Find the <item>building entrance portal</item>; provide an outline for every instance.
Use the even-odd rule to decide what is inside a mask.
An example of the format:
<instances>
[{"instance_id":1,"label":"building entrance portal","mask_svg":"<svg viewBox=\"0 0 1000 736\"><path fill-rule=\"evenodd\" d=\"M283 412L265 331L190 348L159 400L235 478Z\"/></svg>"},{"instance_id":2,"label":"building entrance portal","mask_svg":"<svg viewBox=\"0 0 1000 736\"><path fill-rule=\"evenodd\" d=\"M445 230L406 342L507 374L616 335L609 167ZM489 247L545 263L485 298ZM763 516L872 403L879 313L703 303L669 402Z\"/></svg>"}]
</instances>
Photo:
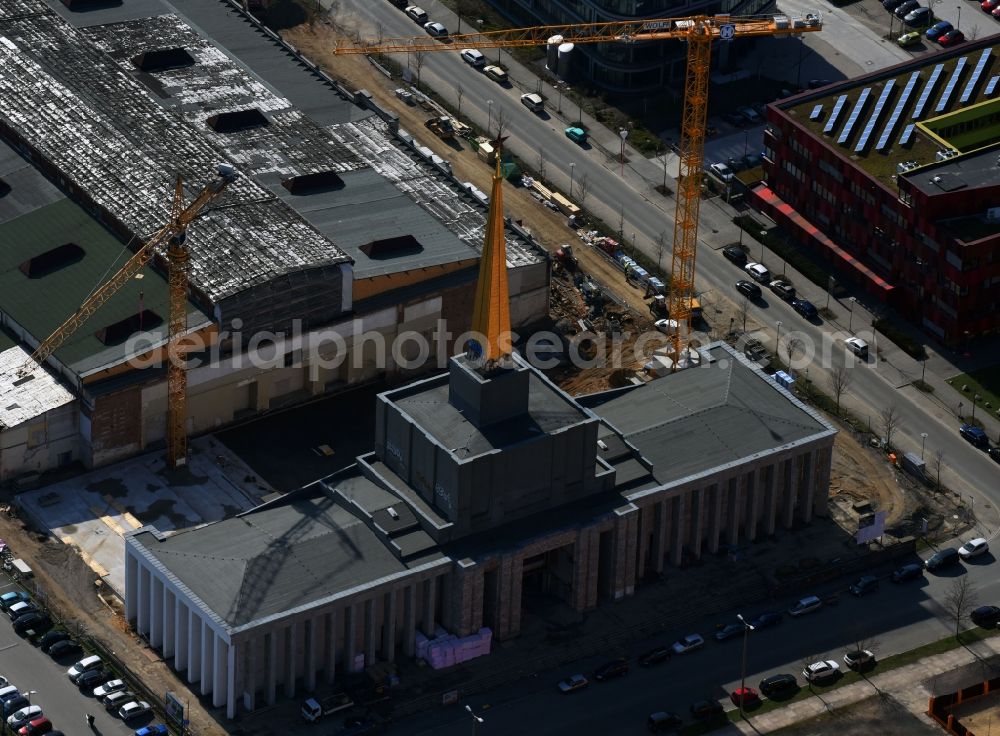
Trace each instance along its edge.
<instances>
[{"instance_id":1,"label":"building entrance portal","mask_svg":"<svg viewBox=\"0 0 1000 736\"><path fill-rule=\"evenodd\" d=\"M549 602L571 603L573 564L573 545L571 544L523 559L522 571L522 607L528 609L537 604Z\"/></svg>"}]
</instances>

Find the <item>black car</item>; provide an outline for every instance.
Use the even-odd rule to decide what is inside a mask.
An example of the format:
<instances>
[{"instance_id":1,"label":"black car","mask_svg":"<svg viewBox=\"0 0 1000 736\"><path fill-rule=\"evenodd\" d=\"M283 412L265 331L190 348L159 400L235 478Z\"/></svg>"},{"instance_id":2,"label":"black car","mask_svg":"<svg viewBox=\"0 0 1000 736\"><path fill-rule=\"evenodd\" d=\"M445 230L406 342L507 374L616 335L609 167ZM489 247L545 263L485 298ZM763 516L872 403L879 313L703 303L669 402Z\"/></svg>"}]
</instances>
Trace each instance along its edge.
<instances>
[{"instance_id":1,"label":"black car","mask_svg":"<svg viewBox=\"0 0 1000 736\"><path fill-rule=\"evenodd\" d=\"M60 630L52 630L47 633L40 639L39 644L41 651L48 654L52 646L56 643L70 638L70 634L68 632Z\"/></svg>"},{"instance_id":2,"label":"black car","mask_svg":"<svg viewBox=\"0 0 1000 736\"><path fill-rule=\"evenodd\" d=\"M698 700L690 706L690 712L696 719L703 720L713 720L724 716L724 708L719 702L710 699Z\"/></svg>"},{"instance_id":3,"label":"black car","mask_svg":"<svg viewBox=\"0 0 1000 736\"><path fill-rule=\"evenodd\" d=\"M63 639L51 644L48 651L51 657L55 659L79 654L83 648L76 642L70 639Z\"/></svg>"},{"instance_id":4,"label":"black car","mask_svg":"<svg viewBox=\"0 0 1000 736\"><path fill-rule=\"evenodd\" d=\"M85 671L76 679L75 684L82 690L92 690L112 677L111 673L100 669Z\"/></svg>"},{"instance_id":5,"label":"black car","mask_svg":"<svg viewBox=\"0 0 1000 736\"><path fill-rule=\"evenodd\" d=\"M810 79L807 85L809 89L817 89L831 84L831 80L827 79ZM897 4L902 0L891 0L892 3Z\"/></svg>"},{"instance_id":6,"label":"black car","mask_svg":"<svg viewBox=\"0 0 1000 736\"><path fill-rule=\"evenodd\" d=\"M45 631L51 628L52 624L51 620L47 614L36 611L20 616L14 621L13 630L19 635L24 635L29 631L33 631L37 634Z\"/></svg>"},{"instance_id":7,"label":"black car","mask_svg":"<svg viewBox=\"0 0 1000 736\"><path fill-rule=\"evenodd\" d=\"M807 300L801 299L792 299L791 304L792 308L805 318L811 320L818 319L818 310L812 303Z\"/></svg>"},{"instance_id":8,"label":"black car","mask_svg":"<svg viewBox=\"0 0 1000 736\"><path fill-rule=\"evenodd\" d=\"M781 623L783 618L781 612L764 612L749 622L756 629L767 628Z\"/></svg>"},{"instance_id":9,"label":"black car","mask_svg":"<svg viewBox=\"0 0 1000 736\"><path fill-rule=\"evenodd\" d=\"M736 112L722 114L723 119L729 124L739 128L748 127L751 123L746 117ZM915 2L917 0L909 0Z\"/></svg>"},{"instance_id":10,"label":"black car","mask_svg":"<svg viewBox=\"0 0 1000 736\"><path fill-rule=\"evenodd\" d=\"M639 657L639 664L643 667L647 667L670 660L673 652L667 647L657 647L647 652Z\"/></svg>"},{"instance_id":11,"label":"black car","mask_svg":"<svg viewBox=\"0 0 1000 736\"><path fill-rule=\"evenodd\" d=\"M977 608L971 612L970 618L975 625L985 628L995 628L1000 622L1000 607L993 605L985 605Z\"/></svg>"},{"instance_id":12,"label":"black car","mask_svg":"<svg viewBox=\"0 0 1000 736\"><path fill-rule=\"evenodd\" d=\"M607 680L627 675L629 670L628 661L623 658L619 658L603 665L594 671L594 679L600 681Z\"/></svg>"},{"instance_id":13,"label":"black car","mask_svg":"<svg viewBox=\"0 0 1000 736\"><path fill-rule=\"evenodd\" d=\"M793 694L799 690L799 686L796 677L791 674L784 673L770 676L760 681L758 690L765 696L773 699L777 697L786 696Z\"/></svg>"},{"instance_id":14,"label":"black car","mask_svg":"<svg viewBox=\"0 0 1000 736\"><path fill-rule=\"evenodd\" d=\"M740 280L735 285L737 290L749 299L756 300L760 299L762 295L760 287L750 281Z\"/></svg>"},{"instance_id":15,"label":"black car","mask_svg":"<svg viewBox=\"0 0 1000 736\"><path fill-rule=\"evenodd\" d=\"M654 733L670 732L677 729L683 725L683 719L677 714L670 712L658 712L650 715L647 721L647 731Z\"/></svg>"},{"instance_id":16,"label":"black car","mask_svg":"<svg viewBox=\"0 0 1000 736\"><path fill-rule=\"evenodd\" d=\"M746 626L741 623L732 623L724 625L719 625L713 637L718 641L723 641L743 635L746 630Z\"/></svg>"},{"instance_id":17,"label":"black car","mask_svg":"<svg viewBox=\"0 0 1000 736\"><path fill-rule=\"evenodd\" d=\"M853 584L849 587L849 591L856 596L860 597L868 593L876 591L879 586L879 581L877 577L868 575L860 578Z\"/></svg>"},{"instance_id":18,"label":"black car","mask_svg":"<svg viewBox=\"0 0 1000 736\"><path fill-rule=\"evenodd\" d=\"M30 705L28 698L22 695L20 695L3 702L2 713L4 718L8 717L19 710Z\"/></svg>"},{"instance_id":19,"label":"black car","mask_svg":"<svg viewBox=\"0 0 1000 736\"><path fill-rule=\"evenodd\" d=\"M899 583L919 578L923 576L923 566L919 563L910 563L899 568L892 573L891 580L895 583Z\"/></svg>"},{"instance_id":20,"label":"black car","mask_svg":"<svg viewBox=\"0 0 1000 736\"><path fill-rule=\"evenodd\" d=\"M897 17L902 18L909 14L913 10L919 7L919 0L908 0L899 5L892 11Z\"/></svg>"},{"instance_id":21,"label":"black car","mask_svg":"<svg viewBox=\"0 0 1000 736\"><path fill-rule=\"evenodd\" d=\"M16 622L21 617L34 613L38 613L39 609L32 604L28 604L15 611L12 608L8 610L8 615L10 616L11 620Z\"/></svg>"},{"instance_id":22,"label":"black car","mask_svg":"<svg viewBox=\"0 0 1000 736\"><path fill-rule=\"evenodd\" d=\"M747 264L748 258L746 251L741 246L733 244L723 248L722 252L725 257L733 263L741 268Z\"/></svg>"},{"instance_id":23,"label":"black car","mask_svg":"<svg viewBox=\"0 0 1000 736\"><path fill-rule=\"evenodd\" d=\"M943 548L930 557L925 563L925 568L929 571L936 571L950 566L959 563L961 559L957 549L953 548Z\"/></svg>"},{"instance_id":24,"label":"black car","mask_svg":"<svg viewBox=\"0 0 1000 736\"><path fill-rule=\"evenodd\" d=\"M996 462L1000 463L1000 447L991 447L988 451L988 456Z\"/></svg>"}]
</instances>

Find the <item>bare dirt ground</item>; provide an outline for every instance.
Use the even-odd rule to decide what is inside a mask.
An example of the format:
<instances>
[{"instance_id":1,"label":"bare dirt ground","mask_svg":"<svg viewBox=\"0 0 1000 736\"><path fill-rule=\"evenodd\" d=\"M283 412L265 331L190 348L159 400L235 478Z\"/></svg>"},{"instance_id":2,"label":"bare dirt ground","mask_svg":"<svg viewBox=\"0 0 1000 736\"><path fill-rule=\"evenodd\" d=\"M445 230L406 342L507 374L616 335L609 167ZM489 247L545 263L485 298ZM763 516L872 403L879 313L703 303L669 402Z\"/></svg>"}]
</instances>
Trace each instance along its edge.
<instances>
[{"instance_id":1,"label":"bare dirt ground","mask_svg":"<svg viewBox=\"0 0 1000 736\"><path fill-rule=\"evenodd\" d=\"M30 560L38 595L53 613L56 620L61 620L68 630L99 640L108 649L160 699L165 691L186 692L187 688L166 665L163 660L127 627L120 606L109 607L98 596L100 589L97 576L83 561L75 550L45 533L40 533L30 528L18 517L0 513L0 535L18 556ZM207 711L193 692L189 704L189 719L196 725L195 732L201 736L213 736L227 733ZM108 599L118 600L108 591Z\"/></svg>"},{"instance_id":2,"label":"bare dirt ground","mask_svg":"<svg viewBox=\"0 0 1000 736\"><path fill-rule=\"evenodd\" d=\"M996 700L996 696L994 695L952 709L960 723L971 733L985 736L991 732L993 723L997 724L1000 734L1000 704Z\"/></svg>"},{"instance_id":3,"label":"bare dirt ground","mask_svg":"<svg viewBox=\"0 0 1000 736\"><path fill-rule=\"evenodd\" d=\"M884 734L888 736L940 736L945 731L919 719L892 697L880 698L876 696L859 702L849 707L836 710L805 722L797 723L772 733L776 736L870 736L872 734Z\"/></svg>"},{"instance_id":4,"label":"bare dirt ground","mask_svg":"<svg viewBox=\"0 0 1000 736\"><path fill-rule=\"evenodd\" d=\"M875 510L883 510L887 512L886 526L892 526L900 520L906 511L906 499L893 471L887 461L874 451L861 446L849 430L842 430L836 437L831 476L830 491L831 501L843 500L850 504L857 502L870 501Z\"/></svg>"}]
</instances>

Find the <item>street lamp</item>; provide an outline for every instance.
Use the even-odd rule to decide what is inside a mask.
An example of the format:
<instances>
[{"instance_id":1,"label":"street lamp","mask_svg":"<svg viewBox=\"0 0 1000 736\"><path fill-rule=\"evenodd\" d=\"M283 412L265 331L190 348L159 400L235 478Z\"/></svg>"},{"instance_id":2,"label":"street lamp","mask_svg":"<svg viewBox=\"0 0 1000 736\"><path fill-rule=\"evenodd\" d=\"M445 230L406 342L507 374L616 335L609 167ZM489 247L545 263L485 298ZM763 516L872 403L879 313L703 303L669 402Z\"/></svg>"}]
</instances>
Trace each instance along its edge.
<instances>
[{"instance_id":1,"label":"street lamp","mask_svg":"<svg viewBox=\"0 0 1000 736\"><path fill-rule=\"evenodd\" d=\"M748 634L756 628L748 623L741 614L737 614L737 617L744 626L744 632L742 653L741 676L741 684L739 702L739 711L741 719L744 717L745 682L747 663L747 652Z\"/></svg>"},{"instance_id":2,"label":"street lamp","mask_svg":"<svg viewBox=\"0 0 1000 736\"><path fill-rule=\"evenodd\" d=\"M971 422L974 423L975 419L975 412L977 401L982 397L978 394L973 394L972 411L972 415Z\"/></svg>"},{"instance_id":3,"label":"street lamp","mask_svg":"<svg viewBox=\"0 0 1000 736\"><path fill-rule=\"evenodd\" d=\"M856 297L852 296L849 299L850 305L849 332L852 332L853 320L853 312L857 301Z\"/></svg>"},{"instance_id":4,"label":"street lamp","mask_svg":"<svg viewBox=\"0 0 1000 736\"><path fill-rule=\"evenodd\" d=\"M628 130L625 128L619 128L619 135L621 140L620 153L620 176L624 176L624 167L625 145L626 140L628 136Z\"/></svg>"},{"instance_id":5,"label":"street lamp","mask_svg":"<svg viewBox=\"0 0 1000 736\"><path fill-rule=\"evenodd\" d=\"M39 692L35 690L28 690L20 694L28 700L28 706L30 707L31 703L30 700L32 695L36 694Z\"/></svg>"},{"instance_id":6,"label":"street lamp","mask_svg":"<svg viewBox=\"0 0 1000 736\"><path fill-rule=\"evenodd\" d=\"M956 7L958 11L958 20L956 26L956 28L960 28L961 13L962 7L961 5L956 5Z\"/></svg>"},{"instance_id":7,"label":"street lamp","mask_svg":"<svg viewBox=\"0 0 1000 736\"><path fill-rule=\"evenodd\" d=\"M484 723L484 719L475 713L470 705L465 705L465 709L470 715L472 719L472 732L473 736L477 734L478 725Z\"/></svg>"},{"instance_id":8,"label":"street lamp","mask_svg":"<svg viewBox=\"0 0 1000 736\"><path fill-rule=\"evenodd\" d=\"M922 431L921 435L921 460L925 459L924 458L924 451L926 438L928 437L928 433Z\"/></svg>"},{"instance_id":9,"label":"street lamp","mask_svg":"<svg viewBox=\"0 0 1000 736\"><path fill-rule=\"evenodd\" d=\"M487 134L489 134L491 129L492 121L492 107L493 101L491 100L487 100L488 108L488 119Z\"/></svg>"},{"instance_id":10,"label":"street lamp","mask_svg":"<svg viewBox=\"0 0 1000 736\"><path fill-rule=\"evenodd\" d=\"M573 187L575 163L571 162L569 165L570 169L570 179L569 196L571 200L573 196Z\"/></svg>"},{"instance_id":11,"label":"street lamp","mask_svg":"<svg viewBox=\"0 0 1000 736\"><path fill-rule=\"evenodd\" d=\"M780 330L782 323L779 319L776 323L776 344L775 349L777 353L779 347L780 337Z\"/></svg>"}]
</instances>

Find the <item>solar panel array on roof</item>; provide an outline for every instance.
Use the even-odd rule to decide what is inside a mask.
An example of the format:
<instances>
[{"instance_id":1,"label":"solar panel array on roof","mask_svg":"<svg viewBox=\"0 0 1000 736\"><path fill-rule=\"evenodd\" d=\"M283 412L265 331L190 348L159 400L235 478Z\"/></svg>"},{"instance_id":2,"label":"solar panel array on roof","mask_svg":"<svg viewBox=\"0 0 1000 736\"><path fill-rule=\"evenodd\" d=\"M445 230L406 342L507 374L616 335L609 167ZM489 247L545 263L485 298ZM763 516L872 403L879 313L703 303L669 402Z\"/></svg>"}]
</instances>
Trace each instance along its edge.
<instances>
[{"instance_id":1,"label":"solar panel array on roof","mask_svg":"<svg viewBox=\"0 0 1000 736\"><path fill-rule=\"evenodd\" d=\"M981 56L960 98L960 103L964 104L968 102L973 94L974 88L982 74L990 57L992 52L992 48L987 48L982 51Z\"/></svg>"},{"instance_id":2,"label":"solar panel array on roof","mask_svg":"<svg viewBox=\"0 0 1000 736\"><path fill-rule=\"evenodd\" d=\"M935 112L938 113L945 111L950 101L950 98L961 74L967 62L967 57L963 57L958 60L945 89L935 108Z\"/></svg>"},{"instance_id":3,"label":"solar panel array on roof","mask_svg":"<svg viewBox=\"0 0 1000 736\"><path fill-rule=\"evenodd\" d=\"M913 72L890 117L883 129L879 139L876 144L875 150L882 150L887 146L904 108L913 92L920 77L920 71Z\"/></svg>"},{"instance_id":4,"label":"solar panel array on roof","mask_svg":"<svg viewBox=\"0 0 1000 736\"><path fill-rule=\"evenodd\" d=\"M989 96L993 95L998 83L1000 80L1000 75L992 77L989 81L986 87L984 92L985 96Z\"/></svg>"},{"instance_id":5,"label":"solar panel array on roof","mask_svg":"<svg viewBox=\"0 0 1000 736\"><path fill-rule=\"evenodd\" d=\"M900 138L899 145L907 145L910 141L914 132L915 127L915 123L909 123L904 129L903 133Z\"/></svg>"},{"instance_id":6,"label":"solar panel array on roof","mask_svg":"<svg viewBox=\"0 0 1000 736\"><path fill-rule=\"evenodd\" d=\"M922 116L925 108L944 68L944 64L938 64L933 70L926 86L918 101L913 113L912 119L917 120Z\"/></svg>"},{"instance_id":7,"label":"solar panel array on roof","mask_svg":"<svg viewBox=\"0 0 1000 736\"><path fill-rule=\"evenodd\" d=\"M809 117L810 120L816 120L821 116L824 105L822 104L816 104L812 110Z\"/></svg>"},{"instance_id":8,"label":"solar panel array on roof","mask_svg":"<svg viewBox=\"0 0 1000 736\"><path fill-rule=\"evenodd\" d=\"M847 95L841 95L837 100L832 111L829 119L824 127L823 132L825 134L832 132L835 126L844 105L847 99Z\"/></svg>"},{"instance_id":9,"label":"solar panel array on roof","mask_svg":"<svg viewBox=\"0 0 1000 736\"><path fill-rule=\"evenodd\" d=\"M854 126L864 107L871 92L871 88L866 87L862 90L840 135L837 140L837 144L843 144L847 141L851 134Z\"/></svg>"},{"instance_id":10,"label":"solar panel array on roof","mask_svg":"<svg viewBox=\"0 0 1000 736\"><path fill-rule=\"evenodd\" d=\"M864 130L857 143L854 149L854 153L859 153L864 150L883 109L891 94L895 84L896 79L890 79L886 83L877 101Z\"/></svg>"}]
</instances>

